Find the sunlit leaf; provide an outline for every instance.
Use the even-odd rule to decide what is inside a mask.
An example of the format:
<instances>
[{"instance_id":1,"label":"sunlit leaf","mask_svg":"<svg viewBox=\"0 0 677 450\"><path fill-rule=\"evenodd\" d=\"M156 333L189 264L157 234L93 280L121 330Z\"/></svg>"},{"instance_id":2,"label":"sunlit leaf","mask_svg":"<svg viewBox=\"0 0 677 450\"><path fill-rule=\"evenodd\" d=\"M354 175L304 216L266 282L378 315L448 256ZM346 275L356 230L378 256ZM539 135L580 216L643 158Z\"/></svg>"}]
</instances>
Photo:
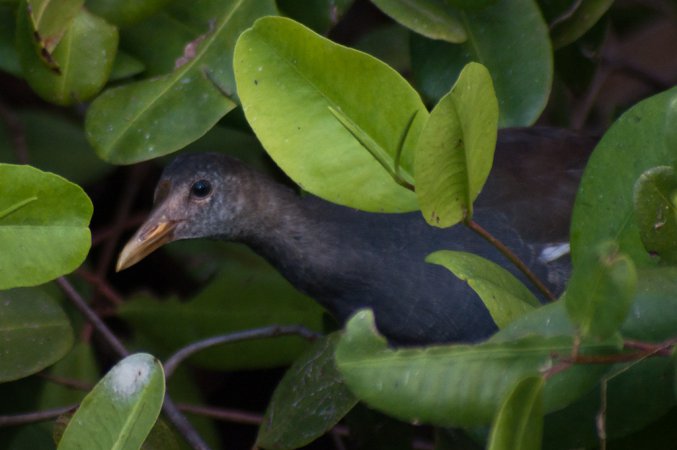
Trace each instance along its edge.
<instances>
[{"instance_id":1,"label":"sunlit leaf","mask_svg":"<svg viewBox=\"0 0 677 450\"><path fill-rule=\"evenodd\" d=\"M496 140L496 133L498 117L498 106L489 72L481 64L471 63L464 68L452 90L433 109L421 133L415 152L416 192L423 216L430 225L441 227L449 227L466 218L472 218L472 205L482 188L491 168Z\"/></svg>"},{"instance_id":2,"label":"sunlit leaf","mask_svg":"<svg viewBox=\"0 0 677 450\"><path fill-rule=\"evenodd\" d=\"M413 148L428 114L416 91L397 73L381 62L365 54L336 44L323 38L297 23L285 18L263 18L241 36L236 47L234 64L239 93L247 119L266 149L279 166L304 189L331 201L371 211L404 211L417 209L415 195L395 182L391 173L399 171L404 179L411 178L413 166ZM396 168L395 159L403 143L400 163Z\"/></svg>"},{"instance_id":3,"label":"sunlit leaf","mask_svg":"<svg viewBox=\"0 0 677 450\"><path fill-rule=\"evenodd\" d=\"M486 8L462 10L461 17L468 34L468 41L455 45L440 41L434 41L416 36L412 38L411 54L414 76L423 94L436 100L447 93L464 66L471 61L477 61L487 67L492 76L500 108L499 126L504 127L530 125L539 117L549 98L553 75L552 54L547 27L534 0L502 0Z\"/></svg>"},{"instance_id":4,"label":"sunlit leaf","mask_svg":"<svg viewBox=\"0 0 677 450\"><path fill-rule=\"evenodd\" d=\"M543 424L543 414L542 393L545 380L541 377L529 377L520 381L510 393L502 404L493 423L488 445L488 450L511 450L515 449L526 450L541 450L541 443Z\"/></svg>"},{"instance_id":5,"label":"sunlit leaf","mask_svg":"<svg viewBox=\"0 0 677 450\"><path fill-rule=\"evenodd\" d=\"M56 175L27 166L0 164L0 253L0 289L40 284L72 271L82 263L90 247L90 232L88 226L92 213L92 203L81 188Z\"/></svg>"},{"instance_id":6,"label":"sunlit leaf","mask_svg":"<svg viewBox=\"0 0 677 450\"><path fill-rule=\"evenodd\" d=\"M20 4L17 24L17 46L24 77L34 91L47 101L61 105L68 105L87 100L97 94L107 80L113 64L117 47L118 39L117 29L83 8L76 16L51 55L52 67L46 65L35 47L34 32L25 0Z\"/></svg>"},{"instance_id":7,"label":"sunlit leaf","mask_svg":"<svg viewBox=\"0 0 677 450\"><path fill-rule=\"evenodd\" d=\"M498 327L502 328L520 316L540 305L538 301L529 289L504 268L491 261L470 253L442 250L429 255L426 259L427 262L443 265L461 279L466 281L480 297L492 316Z\"/></svg>"},{"instance_id":8,"label":"sunlit leaf","mask_svg":"<svg viewBox=\"0 0 677 450\"><path fill-rule=\"evenodd\" d=\"M185 42L184 56L178 55L175 68L171 73L107 90L94 101L88 111L86 121L87 137L101 158L115 164L128 164L153 158L176 151L202 136L236 105L231 99L235 94L235 89L231 62L235 40L239 34L260 16L276 13L272 1L249 2L241 0L232 0L225 2L202 2L190 5L197 22L202 24L201 35L190 42ZM214 16L204 17L203 9L213 12Z\"/></svg>"},{"instance_id":9,"label":"sunlit leaf","mask_svg":"<svg viewBox=\"0 0 677 450\"><path fill-rule=\"evenodd\" d=\"M90 448L113 449L138 449L147 437L159 414L164 398L165 387L163 370L159 361L149 354L139 353L125 358L113 367L85 398L72 418L58 444L58 450Z\"/></svg>"},{"instance_id":10,"label":"sunlit leaf","mask_svg":"<svg viewBox=\"0 0 677 450\"><path fill-rule=\"evenodd\" d=\"M73 343L73 332L67 317L56 301L39 289L33 288L25 288L0 291L0 353L2 362L0 366L0 383L25 377L39 371L61 359L70 349Z\"/></svg>"}]
</instances>

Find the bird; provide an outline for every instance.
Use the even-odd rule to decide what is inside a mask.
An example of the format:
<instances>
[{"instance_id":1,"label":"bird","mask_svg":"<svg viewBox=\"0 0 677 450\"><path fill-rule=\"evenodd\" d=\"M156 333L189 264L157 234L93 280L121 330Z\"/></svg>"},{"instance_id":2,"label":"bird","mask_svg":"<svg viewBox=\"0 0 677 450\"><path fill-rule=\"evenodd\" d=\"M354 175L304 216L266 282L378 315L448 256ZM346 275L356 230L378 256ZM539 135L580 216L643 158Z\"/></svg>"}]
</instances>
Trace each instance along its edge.
<instances>
[{"instance_id":1,"label":"bird","mask_svg":"<svg viewBox=\"0 0 677 450\"><path fill-rule=\"evenodd\" d=\"M179 155L164 169L155 191L154 206L148 218L122 249L115 270L125 270L168 242L186 239L209 238L243 243L264 258L298 290L316 300L342 324L361 308L372 308L379 331L395 346L479 342L498 330L487 309L472 288L441 266L424 262L427 255L438 250L457 250L474 253L496 262L525 282L525 276L487 241L463 225L442 229L428 225L420 212L398 213L373 213L335 204L311 195L300 195L295 189L268 176L223 153L189 153ZM569 220L576 191L586 160L596 142L594 138L559 129L522 128L499 131L492 172L475 204L473 219L502 241L553 291L561 292L571 269L567 256L545 256L549 249L566 247Z\"/></svg>"}]
</instances>

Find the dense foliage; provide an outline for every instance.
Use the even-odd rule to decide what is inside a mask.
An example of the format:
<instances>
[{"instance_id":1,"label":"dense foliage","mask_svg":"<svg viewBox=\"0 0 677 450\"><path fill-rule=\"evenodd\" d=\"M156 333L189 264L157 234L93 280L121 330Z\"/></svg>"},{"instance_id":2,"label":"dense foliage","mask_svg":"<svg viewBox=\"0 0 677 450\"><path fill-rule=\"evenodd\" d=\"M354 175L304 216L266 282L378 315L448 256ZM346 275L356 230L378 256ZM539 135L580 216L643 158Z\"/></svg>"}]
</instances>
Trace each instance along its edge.
<instances>
[{"instance_id":1,"label":"dense foliage","mask_svg":"<svg viewBox=\"0 0 677 450\"><path fill-rule=\"evenodd\" d=\"M0 448L204 448L204 442L219 448L291 448L332 445L356 448L488 448L492 449L675 448L677 408L677 174L676 5L672 2L533 0L307 0L59 0L0 0L0 407ZM330 201L373 212L420 211L432 227L462 226L471 220L474 201L490 173L498 128L533 125L537 122L603 134L582 178L570 229L574 268L565 295L542 307L522 284L496 265L473 255L442 250L427 257L469 283L488 307L500 330L485 343L400 349L390 347L375 327L371 311L359 311L342 329L248 249L223 243L187 242L174 244L127 273L113 274L115 252L143 218L158 171L172 152L224 151ZM258 425L257 436L213 419L224 420ZM192 414L186 423L179 410Z\"/></svg>"}]
</instances>

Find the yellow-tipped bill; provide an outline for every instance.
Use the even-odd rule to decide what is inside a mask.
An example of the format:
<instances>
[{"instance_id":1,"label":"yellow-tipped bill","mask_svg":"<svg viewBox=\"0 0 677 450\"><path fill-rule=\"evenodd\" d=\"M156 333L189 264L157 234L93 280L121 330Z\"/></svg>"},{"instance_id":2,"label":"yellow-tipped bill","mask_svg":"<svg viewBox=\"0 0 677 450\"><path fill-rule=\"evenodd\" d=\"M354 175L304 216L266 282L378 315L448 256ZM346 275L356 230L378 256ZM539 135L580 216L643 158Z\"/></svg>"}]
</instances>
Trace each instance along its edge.
<instances>
[{"instance_id":1,"label":"yellow-tipped bill","mask_svg":"<svg viewBox=\"0 0 677 450\"><path fill-rule=\"evenodd\" d=\"M177 222L162 220L156 221L152 219L145 223L129 241L125 246L121 252L117 262L116 269L118 272L135 264L163 245L173 240L173 231Z\"/></svg>"}]
</instances>

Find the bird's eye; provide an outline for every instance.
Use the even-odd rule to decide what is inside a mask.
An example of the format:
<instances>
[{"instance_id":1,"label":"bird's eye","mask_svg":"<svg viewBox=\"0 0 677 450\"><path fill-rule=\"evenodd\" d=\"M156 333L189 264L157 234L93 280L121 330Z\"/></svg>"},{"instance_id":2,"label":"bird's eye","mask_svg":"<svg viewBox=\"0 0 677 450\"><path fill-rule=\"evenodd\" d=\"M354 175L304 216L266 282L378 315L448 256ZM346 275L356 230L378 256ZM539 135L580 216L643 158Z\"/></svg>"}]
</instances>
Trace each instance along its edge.
<instances>
[{"instance_id":1,"label":"bird's eye","mask_svg":"<svg viewBox=\"0 0 677 450\"><path fill-rule=\"evenodd\" d=\"M211 193L212 189L211 184L206 180L200 180L193 183L191 187L191 194L196 197L203 198L207 196Z\"/></svg>"}]
</instances>

